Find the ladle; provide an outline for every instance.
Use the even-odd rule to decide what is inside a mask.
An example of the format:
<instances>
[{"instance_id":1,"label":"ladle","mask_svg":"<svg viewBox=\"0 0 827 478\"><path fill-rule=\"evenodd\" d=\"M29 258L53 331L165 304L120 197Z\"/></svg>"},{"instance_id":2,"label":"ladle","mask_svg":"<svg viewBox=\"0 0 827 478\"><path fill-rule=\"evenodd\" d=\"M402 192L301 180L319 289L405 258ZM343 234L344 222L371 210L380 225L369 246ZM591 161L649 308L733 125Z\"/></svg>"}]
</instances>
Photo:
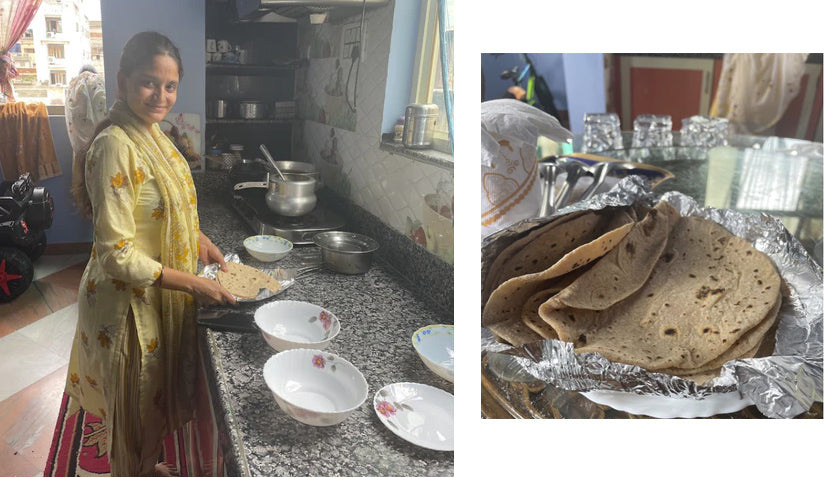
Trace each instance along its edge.
<instances>
[{"instance_id":1,"label":"ladle","mask_svg":"<svg viewBox=\"0 0 827 478\"><path fill-rule=\"evenodd\" d=\"M260 149L265 156L265 157L275 169L283 181L287 181L284 176L278 167L275 161L267 148L264 144L260 144Z\"/></svg>"}]
</instances>

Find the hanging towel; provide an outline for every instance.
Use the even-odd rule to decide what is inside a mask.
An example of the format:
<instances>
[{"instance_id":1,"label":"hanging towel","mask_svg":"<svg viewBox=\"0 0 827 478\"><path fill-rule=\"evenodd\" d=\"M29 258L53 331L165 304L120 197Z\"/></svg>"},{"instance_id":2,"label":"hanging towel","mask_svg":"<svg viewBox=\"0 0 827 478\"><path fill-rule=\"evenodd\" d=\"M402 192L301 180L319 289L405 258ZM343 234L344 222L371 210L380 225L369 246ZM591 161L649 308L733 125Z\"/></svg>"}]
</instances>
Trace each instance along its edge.
<instances>
[{"instance_id":1,"label":"hanging towel","mask_svg":"<svg viewBox=\"0 0 827 478\"><path fill-rule=\"evenodd\" d=\"M26 172L31 173L32 180L36 181L60 175L61 171L55 150L50 128L46 105L42 103L34 103L17 102L13 103L0 104L0 168L5 179L14 179Z\"/></svg>"},{"instance_id":2,"label":"hanging towel","mask_svg":"<svg viewBox=\"0 0 827 478\"><path fill-rule=\"evenodd\" d=\"M805 71L806 53L740 53L724 55L720 80L716 97L710 110L710 116L727 118L734 132L742 134L773 134L773 128L782 117L793 99L799 94L801 79Z\"/></svg>"}]
</instances>

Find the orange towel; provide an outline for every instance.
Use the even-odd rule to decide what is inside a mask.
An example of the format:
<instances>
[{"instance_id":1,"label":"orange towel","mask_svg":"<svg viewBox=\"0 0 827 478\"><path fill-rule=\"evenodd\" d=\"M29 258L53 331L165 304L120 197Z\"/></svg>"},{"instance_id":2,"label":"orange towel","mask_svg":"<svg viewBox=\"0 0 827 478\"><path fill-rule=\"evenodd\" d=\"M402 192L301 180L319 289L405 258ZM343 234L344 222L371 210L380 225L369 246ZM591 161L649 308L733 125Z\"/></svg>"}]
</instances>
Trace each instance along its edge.
<instances>
[{"instance_id":1,"label":"orange towel","mask_svg":"<svg viewBox=\"0 0 827 478\"><path fill-rule=\"evenodd\" d=\"M55 150L50 128L46 105L42 103L13 102L0 105L0 168L5 179L15 179L21 174L27 172L31 173L32 179L36 181L60 175L61 171Z\"/></svg>"}]
</instances>

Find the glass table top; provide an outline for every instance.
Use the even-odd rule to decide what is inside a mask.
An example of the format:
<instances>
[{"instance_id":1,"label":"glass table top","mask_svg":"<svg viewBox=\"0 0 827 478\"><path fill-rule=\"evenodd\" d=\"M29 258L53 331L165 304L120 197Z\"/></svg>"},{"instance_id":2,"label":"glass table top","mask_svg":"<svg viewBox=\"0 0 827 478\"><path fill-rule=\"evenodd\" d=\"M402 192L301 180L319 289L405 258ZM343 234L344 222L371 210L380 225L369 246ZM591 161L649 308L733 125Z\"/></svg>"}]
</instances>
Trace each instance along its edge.
<instances>
[{"instance_id":1,"label":"glass table top","mask_svg":"<svg viewBox=\"0 0 827 478\"><path fill-rule=\"evenodd\" d=\"M823 266L823 144L790 138L747 136L730 136L728 145L708 149L677 146L658 148L630 148L597 152L592 154L620 160L648 164L670 171L676 176L660 184L653 190L657 193L676 191L689 195L703 205L736 210L752 214L767 213L779 219L801 242L819 264ZM582 142L579 135L574 138L574 151L580 151ZM631 145L631 133L624 133L624 145ZM675 143L680 143L678 133Z\"/></svg>"}]
</instances>

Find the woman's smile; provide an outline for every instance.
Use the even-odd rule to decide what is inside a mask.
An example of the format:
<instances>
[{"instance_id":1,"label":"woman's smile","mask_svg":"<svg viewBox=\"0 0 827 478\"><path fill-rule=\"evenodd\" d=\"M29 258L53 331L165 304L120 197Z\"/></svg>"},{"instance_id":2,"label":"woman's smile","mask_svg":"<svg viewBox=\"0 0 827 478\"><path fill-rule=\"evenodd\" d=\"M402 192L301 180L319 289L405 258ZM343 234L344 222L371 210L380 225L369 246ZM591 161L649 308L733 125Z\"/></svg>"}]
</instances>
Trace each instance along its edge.
<instances>
[{"instance_id":1,"label":"woman's smile","mask_svg":"<svg viewBox=\"0 0 827 478\"><path fill-rule=\"evenodd\" d=\"M176 102L178 86L180 77L177 63L173 58L167 55L155 55L151 64L127 77L119 76L119 86L126 96L126 100L130 110L144 122L148 127L163 120Z\"/></svg>"}]
</instances>

